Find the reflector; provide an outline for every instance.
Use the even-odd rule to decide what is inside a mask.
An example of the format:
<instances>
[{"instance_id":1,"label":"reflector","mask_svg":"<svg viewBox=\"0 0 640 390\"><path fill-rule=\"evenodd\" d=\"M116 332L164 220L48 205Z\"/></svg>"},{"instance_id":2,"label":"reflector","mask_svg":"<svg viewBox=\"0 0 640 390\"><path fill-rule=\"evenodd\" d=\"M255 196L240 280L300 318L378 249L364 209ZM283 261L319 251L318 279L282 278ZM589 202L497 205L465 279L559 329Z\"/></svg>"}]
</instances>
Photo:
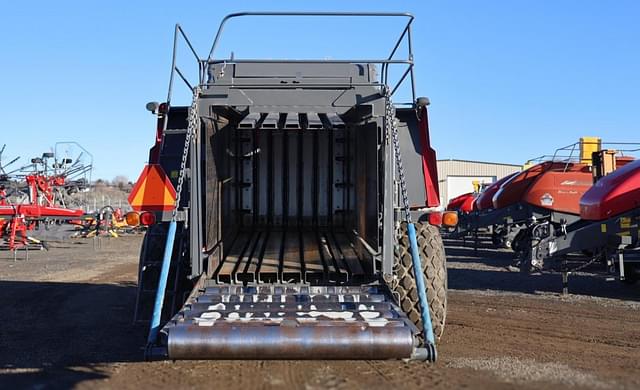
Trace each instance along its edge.
<instances>
[{"instance_id":1,"label":"reflector","mask_svg":"<svg viewBox=\"0 0 640 390\"><path fill-rule=\"evenodd\" d=\"M140 223L140 216L137 212L133 211L128 213L125 216L125 218L127 225L134 227L139 225Z\"/></svg>"},{"instance_id":2,"label":"reflector","mask_svg":"<svg viewBox=\"0 0 640 390\"><path fill-rule=\"evenodd\" d=\"M428 221L431 225L438 226L442 225L442 213L440 212L434 212L428 215Z\"/></svg>"},{"instance_id":3,"label":"reflector","mask_svg":"<svg viewBox=\"0 0 640 390\"><path fill-rule=\"evenodd\" d=\"M165 173L161 166L156 164L151 164L146 166L137 181L128 199L130 204L135 211L167 211L173 209L176 197L176 193L172 183Z\"/></svg>"},{"instance_id":4,"label":"reflector","mask_svg":"<svg viewBox=\"0 0 640 390\"><path fill-rule=\"evenodd\" d=\"M143 212L140 216L140 223L143 225L148 226L150 225L155 224L156 220L155 214L150 212Z\"/></svg>"},{"instance_id":5,"label":"reflector","mask_svg":"<svg viewBox=\"0 0 640 390\"><path fill-rule=\"evenodd\" d=\"M446 212L443 214L442 223L443 225L449 227L453 227L457 225L458 223L458 216L457 212Z\"/></svg>"}]
</instances>

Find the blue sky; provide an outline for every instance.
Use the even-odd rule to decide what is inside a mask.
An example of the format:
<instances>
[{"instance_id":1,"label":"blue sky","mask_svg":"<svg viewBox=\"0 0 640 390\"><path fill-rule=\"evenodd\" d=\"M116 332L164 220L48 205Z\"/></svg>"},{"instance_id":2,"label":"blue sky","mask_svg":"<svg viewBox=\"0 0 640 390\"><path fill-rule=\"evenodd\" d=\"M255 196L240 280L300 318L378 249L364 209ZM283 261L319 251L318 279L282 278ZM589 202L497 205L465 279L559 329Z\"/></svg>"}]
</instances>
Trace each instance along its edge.
<instances>
[{"instance_id":1,"label":"blue sky","mask_svg":"<svg viewBox=\"0 0 640 390\"><path fill-rule=\"evenodd\" d=\"M519 163L576 141L582 135L599 135L606 141L639 141L640 109L640 1L503 1L366 1L280 1L276 4L256 1L203 1L181 6L175 1L112 1L6 2L0 15L2 58L0 65L0 144L7 143L7 156L21 155L24 160L51 148L58 141L75 140L94 153L96 169L93 176L109 179L122 173L134 181L145 162L154 135L154 118L143 108L147 101L162 101L166 95L174 23L180 22L203 57L207 54L220 19L227 13L246 10L396 11L415 13L414 48L418 94L430 97L432 141L440 157ZM223 38L223 53L281 55L291 58L328 57L338 58L350 54L385 53L397 29L376 22L336 23L312 26L305 23L267 25L254 21L230 28ZM273 33L284 32L288 40L270 44L267 28ZM343 34L344 28L351 28L358 36Z\"/></svg>"}]
</instances>

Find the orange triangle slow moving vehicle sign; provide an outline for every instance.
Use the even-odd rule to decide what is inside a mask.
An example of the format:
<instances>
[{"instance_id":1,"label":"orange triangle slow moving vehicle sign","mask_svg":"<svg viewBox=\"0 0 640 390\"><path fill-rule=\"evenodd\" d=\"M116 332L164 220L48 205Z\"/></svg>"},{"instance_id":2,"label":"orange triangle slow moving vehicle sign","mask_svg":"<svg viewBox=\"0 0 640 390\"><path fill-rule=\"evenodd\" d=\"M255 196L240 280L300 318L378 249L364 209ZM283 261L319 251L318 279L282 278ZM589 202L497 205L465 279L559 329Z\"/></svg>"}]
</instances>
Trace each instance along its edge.
<instances>
[{"instance_id":1,"label":"orange triangle slow moving vehicle sign","mask_svg":"<svg viewBox=\"0 0 640 390\"><path fill-rule=\"evenodd\" d=\"M176 198L176 192L171 182L160 165L156 164L150 164L145 166L130 194L128 200L134 211L168 211L173 209Z\"/></svg>"}]
</instances>

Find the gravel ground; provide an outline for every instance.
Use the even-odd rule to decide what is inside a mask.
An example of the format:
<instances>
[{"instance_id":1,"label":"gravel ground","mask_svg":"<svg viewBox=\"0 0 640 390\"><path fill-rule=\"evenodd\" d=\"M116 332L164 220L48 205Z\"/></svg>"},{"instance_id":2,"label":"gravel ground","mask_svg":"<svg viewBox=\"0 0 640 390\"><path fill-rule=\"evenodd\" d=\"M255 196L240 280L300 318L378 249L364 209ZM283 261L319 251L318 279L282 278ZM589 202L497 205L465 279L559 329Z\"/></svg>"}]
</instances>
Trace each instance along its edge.
<instances>
[{"instance_id":1,"label":"gravel ground","mask_svg":"<svg viewBox=\"0 0 640 390\"><path fill-rule=\"evenodd\" d=\"M478 252L455 241L447 241L450 288L448 322L439 351L440 359L435 365L395 361L212 361L144 362L141 358L147 329L131 325L133 310L140 235L114 239L69 241L55 245L50 251L30 252L28 261L22 252L15 263L10 253L0 251L0 299L4 320L0 332L0 388L269 388L332 389L363 388L489 388L493 389L522 388L526 389L553 388L640 388L640 287L622 285L588 271L570 277L570 296L561 296L561 275L553 274L527 276L507 271L512 254L482 246Z\"/></svg>"}]
</instances>

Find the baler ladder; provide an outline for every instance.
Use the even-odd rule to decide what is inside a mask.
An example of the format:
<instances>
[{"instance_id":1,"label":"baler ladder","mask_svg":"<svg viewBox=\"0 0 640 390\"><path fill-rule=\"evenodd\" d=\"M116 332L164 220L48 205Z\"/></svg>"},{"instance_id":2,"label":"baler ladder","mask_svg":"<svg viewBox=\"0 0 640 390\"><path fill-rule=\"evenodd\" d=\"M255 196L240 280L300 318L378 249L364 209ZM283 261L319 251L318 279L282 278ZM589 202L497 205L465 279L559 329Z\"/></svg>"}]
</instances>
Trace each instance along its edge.
<instances>
[{"instance_id":1,"label":"baler ladder","mask_svg":"<svg viewBox=\"0 0 640 390\"><path fill-rule=\"evenodd\" d=\"M148 350L156 343L160 326L165 298L166 287L173 256L175 238L177 234L177 213L180 202L183 184L185 175L187 159L191 145L191 139L198 129L200 121L197 110L198 106L198 100L200 93L200 87L193 88L193 98L191 107L188 114L188 124L180 167L178 174L178 184L176 190L176 199L168 229L167 238L165 245L159 280L156 293L155 301L148 340Z\"/></svg>"}]
</instances>

